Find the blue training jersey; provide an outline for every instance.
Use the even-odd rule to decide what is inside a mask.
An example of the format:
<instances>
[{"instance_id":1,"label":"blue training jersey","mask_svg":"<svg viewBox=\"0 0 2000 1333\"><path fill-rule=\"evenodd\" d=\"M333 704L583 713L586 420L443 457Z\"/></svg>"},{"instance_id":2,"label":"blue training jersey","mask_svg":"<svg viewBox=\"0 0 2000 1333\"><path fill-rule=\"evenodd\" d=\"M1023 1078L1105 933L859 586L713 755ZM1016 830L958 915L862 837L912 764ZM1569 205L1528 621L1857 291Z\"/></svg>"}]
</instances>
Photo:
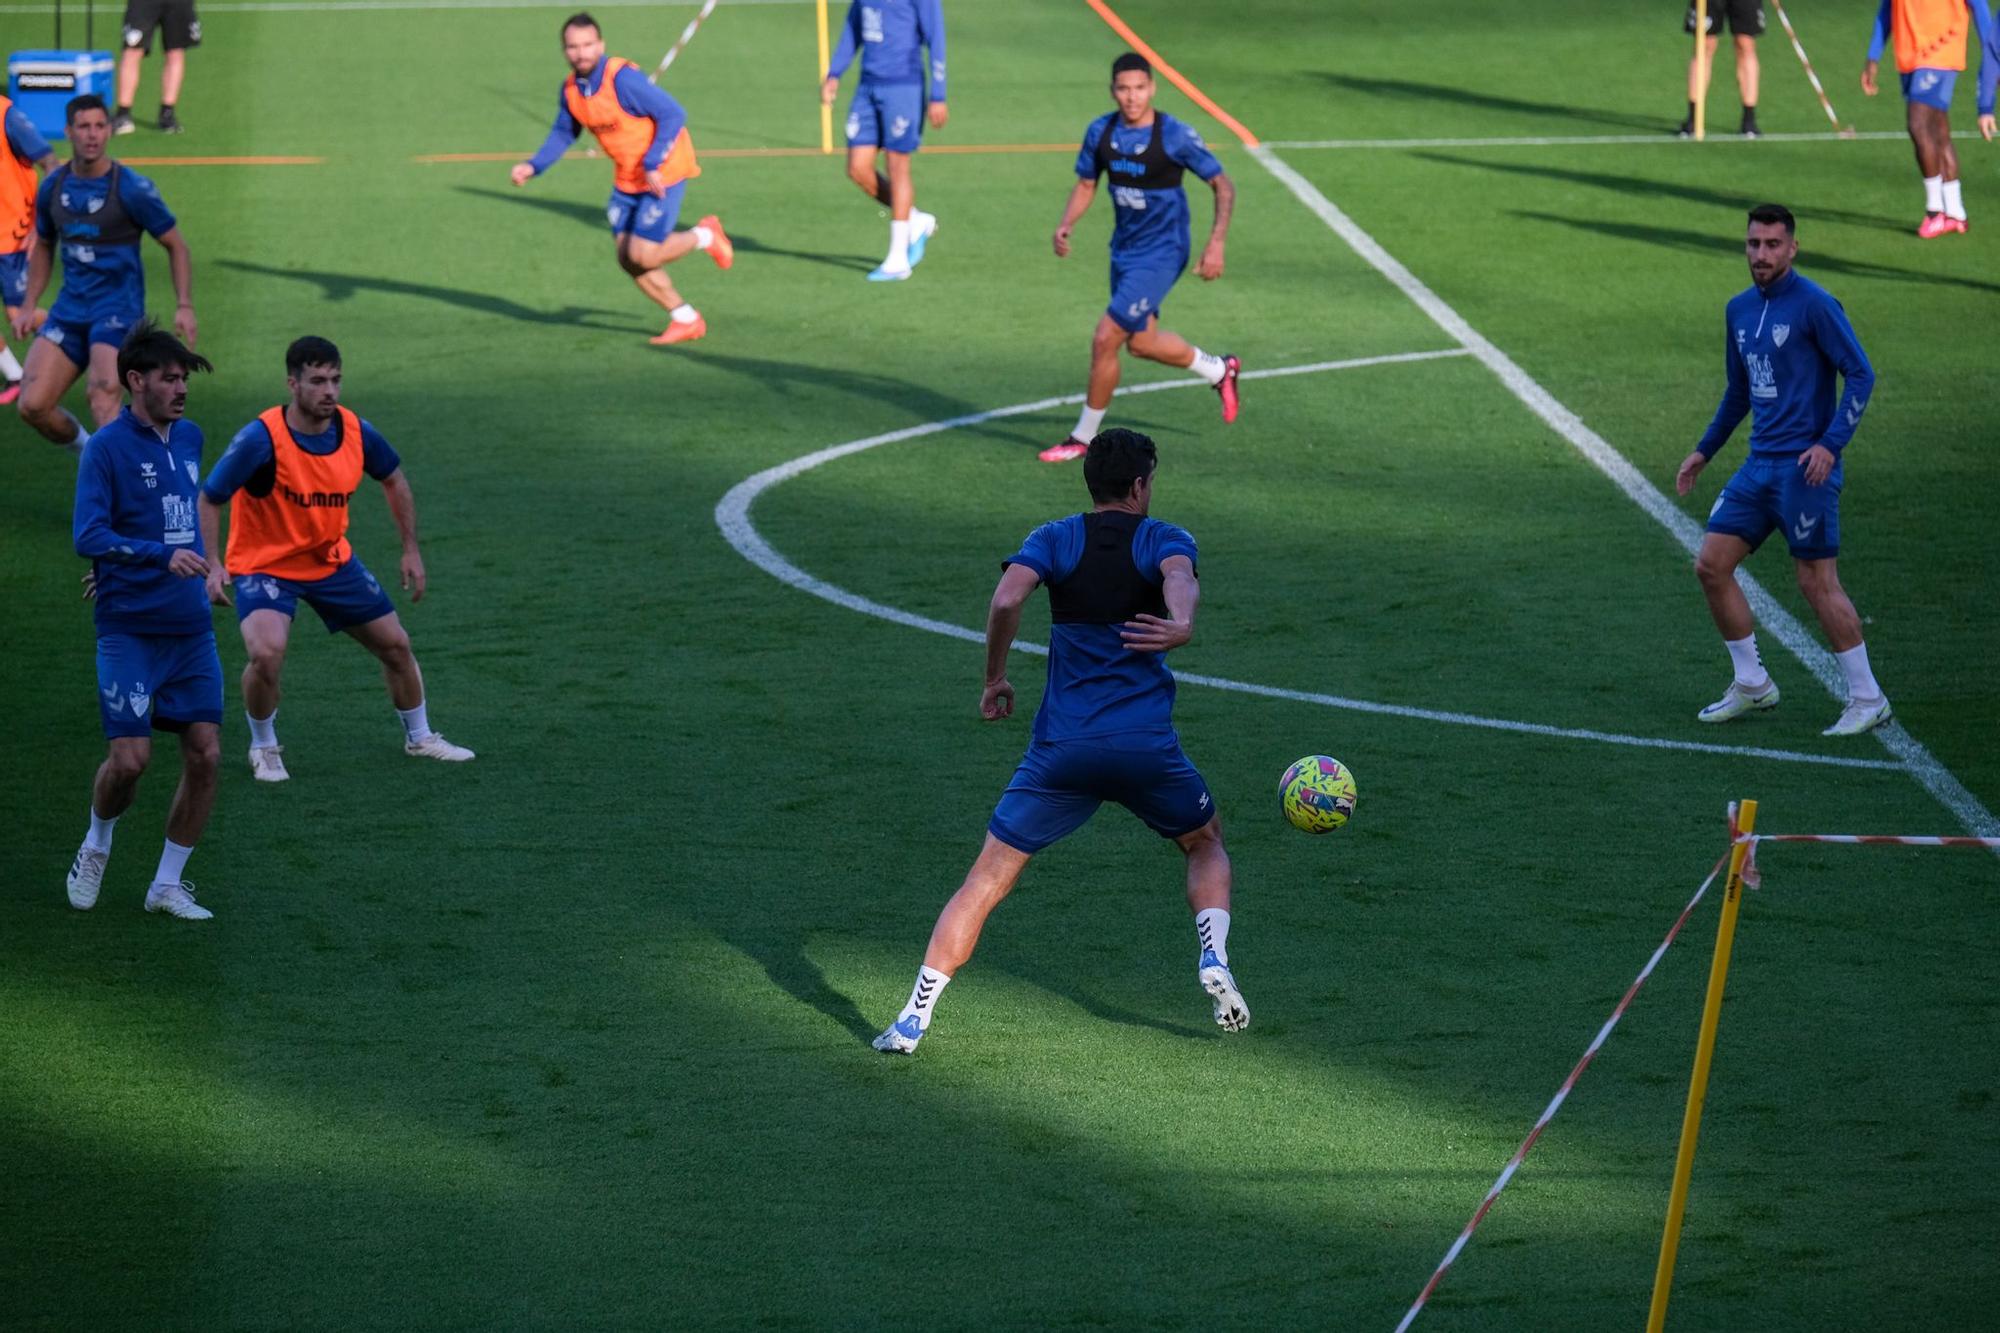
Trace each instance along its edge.
<instances>
[{"instance_id":1,"label":"blue training jersey","mask_svg":"<svg viewBox=\"0 0 2000 1333\"><path fill-rule=\"evenodd\" d=\"M1153 737L1173 735L1172 711L1176 686L1164 654L1133 651L1125 646L1118 630L1124 619L1103 623L1063 619L1059 614L1051 627L1046 689L1032 729L1036 742L1121 736ZM1051 588L1052 604L1058 599L1056 588L1077 571L1085 556L1087 515L1077 514L1037 527L1002 565L1020 565L1032 570ZM1162 582L1161 563L1174 554L1198 560L1196 542L1186 530L1154 518L1137 519L1130 546L1132 573L1156 589Z\"/></svg>"},{"instance_id":2,"label":"blue training jersey","mask_svg":"<svg viewBox=\"0 0 2000 1333\"><path fill-rule=\"evenodd\" d=\"M172 423L164 436L139 421L128 407L113 421L92 434L79 462L73 517L73 542L78 555L92 560L96 580L95 621L100 634L184 635L210 632L212 625L203 579L174 575L166 569L174 549L186 548L205 555L196 514L203 436L200 429L186 419Z\"/></svg>"},{"instance_id":3,"label":"blue training jersey","mask_svg":"<svg viewBox=\"0 0 2000 1333\"><path fill-rule=\"evenodd\" d=\"M2000 26L1986 7L1986 0L1963 0L1975 26L1974 40L1968 42L1969 54L1978 60L1977 93L1977 111L1980 116L1994 114L1996 109L1996 90L2000 90ZM1871 62L1879 62L1890 42L1892 15L1892 0L1882 0L1876 18L1866 59Z\"/></svg>"},{"instance_id":4,"label":"blue training jersey","mask_svg":"<svg viewBox=\"0 0 2000 1333\"><path fill-rule=\"evenodd\" d=\"M1751 456L1789 456L1821 443L1838 455L1854 434L1874 387L1873 369L1839 303L1829 292L1793 270L1766 289L1753 286L1731 299L1726 308L1725 353L1727 385L1716 414L1696 449L1712 458L1747 413L1752 416Z\"/></svg>"},{"instance_id":5,"label":"blue training jersey","mask_svg":"<svg viewBox=\"0 0 2000 1333\"><path fill-rule=\"evenodd\" d=\"M862 57L861 82L876 84L927 84L927 100L945 102L946 62L945 30L940 0L852 0L827 71L827 77L841 78L859 50ZM928 63L923 59L919 48L928 48Z\"/></svg>"},{"instance_id":6,"label":"blue training jersey","mask_svg":"<svg viewBox=\"0 0 2000 1333\"><path fill-rule=\"evenodd\" d=\"M267 496L276 479L275 447L268 429L261 419L255 419L240 430L202 483L201 490L214 505L225 505L240 490L248 489L252 496ZM364 473L375 481L385 480L400 468L400 456L370 422L363 418L360 423ZM341 419L337 416L325 431L313 435L293 430L293 439L305 452L319 456L332 455L340 446Z\"/></svg>"},{"instance_id":7,"label":"blue training jersey","mask_svg":"<svg viewBox=\"0 0 2000 1333\"><path fill-rule=\"evenodd\" d=\"M8 150L20 163L32 166L51 154L51 148L24 111L16 105L9 105L4 116L4 134Z\"/></svg>"},{"instance_id":8,"label":"blue training jersey","mask_svg":"<svg viewBox=\"0 0 2000 1333\"><path fill-rule=\"evenodd\" d=\"M657 169L688 120L684 109L671 95L651 82L635 65L620 69L613 87L620 108L628 115L653 119L655 132L642 161L645 170ZM584 127L572 116L566 99L567 79L559 88L556 112L550 133L528 163L538 175L550 169L579 137ZM610 60L606 57L581 84L585 96L593 96L599 91Z\"/></svg>"},{"instance_id":9,"label":"blue training jersey","mask_svg":"<svg viewBox=\"0 0 2000 1333\"><path fill-rule=\"evenodd\" d=\"M129 168L114 164L113 170L94 178L77 176L65 165L43 179L36 195L36 228L42 240L57 244L62 266L62 287L49 316L61 322L86 323L109 317L140 315L145 309L144 276L138 231L158 238L173 230L177 223L152 182ZM115 181L117 202L136 229L125 239L104 242L102 229L88 219L104 212L110 203ZM58 197L68 220L59 236L54 212Z\"/></svg>"},{"instance_id":10,"label":"blue training jersey","mask_svg":"<svg viewBox=\"0 0 2000 1333\"><path fill-rule=\"evenodd\" d=\"M1177 182L1169 188L1147 188L1142 181L1159 178L1162 170L1177 176L1179 167L1192 171L1203 181L1213 180L1224 169L1192 127L1163 112L1154 112L1155 124L1134 127L1125 124L1119 111L1095 119L1086 130L1074 168L1079 178L1094 181L1101 175L1109 175L1116 220L1110 246L1114 259L1125 262L1154 258L1184 266L1191 249L1191 217L1186 194Z\"/></svg>"}]
</instances>

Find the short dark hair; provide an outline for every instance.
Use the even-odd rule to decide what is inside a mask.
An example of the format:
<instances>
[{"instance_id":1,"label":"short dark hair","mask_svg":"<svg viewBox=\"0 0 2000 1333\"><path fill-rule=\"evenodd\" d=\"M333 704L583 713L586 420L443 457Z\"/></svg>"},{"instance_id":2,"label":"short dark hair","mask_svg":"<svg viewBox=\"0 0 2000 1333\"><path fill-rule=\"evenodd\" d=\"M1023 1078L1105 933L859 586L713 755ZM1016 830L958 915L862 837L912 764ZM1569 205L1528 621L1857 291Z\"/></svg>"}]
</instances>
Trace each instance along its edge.
<instances>
[{"instance_id":1,"label":"short dark hair","mask_svg":"<svg viewBox=\"0 0 2000 1333\"><path fill-rule=\"evenodd\" d=\"M323 337L308 335L297 339L288 346L285 355L285 362L288 375L295 377L308 366L332 366L338 368L341 364L341 355L336 345Z\"/></svg>"},{"instance_id":2,"label":"short dark hair","mask_svg":"<svg viewBox=\"0 0 2000 1333\"><path fill-rule=\"evenodd\" d=\"M102 96L92 93L87 93L70 98L65 105L65 125L72 124L82 112L95 109L109 114L107 105Z\"/></svg>"},{"instance_id":3,"label":"short dark hair","mask_svg":"<svg viewBox=\"0 0 2000 1333\"><path fill-rule=\"evenodd\" d=\"M1124 499L1137 481L1150 477L1157 467L1157 451L1154 441L1144 434L1124 428L1113 428L1100 433L1089 443L1083 465L1084 478L1092 499L1099 503L1109 503Z\"/></svg>"},{"instance_id":4,"label":"short dark hair","mask_svg":"<svg viewBox=\"0 0 2000 1333\"><path fill-rule=\"evenodd\" d=\"M1153 77L1153 67L1145 57L1135 52L1128 52L1121 55L1114 60L1111 71L1111 77L1114 82L1118 75L1125 72L1140 72L1146 75L1149 79Z\"/></svg>"},{"instance_id":5,"label":"short dark hair","mask_svg":"<svg viewBox=\"0 0 2000 1333\"><path fill-rule=\"evenodd\" d=\"M578 27L589 27L601 33L601 26L591 13L587 11L578 11L564 20L560 30L561 34L565 35L570 29Z\"/></svg>"},{"instance_id":6,"label":"short dark hair","mask_svg":"<svg viewBox=\"0 0 2000 1333\"><path fill-rule=\"evenodd\" d=\"M119 350L117 368L121 387L129 388L129 375L133 373L145 374L172 365L190 373L213 371L212 363L183 344L177 336L148 318L142 320L125 339Z\"/></svg>"},{"instance_id":7,"label":"short dark hair","mask_svg":"<svg viewBox=\"0 0 2000 1333\"><path fill-rule=\"evenodd\" d=\"M1789 209L1782 205L1771 203L1762 203L1750 209L1747 216L1750 223L1769 225L1782 225L1788 235L1795 234L1796 224L1794 216Z\"/></svg>"}]
</instances>

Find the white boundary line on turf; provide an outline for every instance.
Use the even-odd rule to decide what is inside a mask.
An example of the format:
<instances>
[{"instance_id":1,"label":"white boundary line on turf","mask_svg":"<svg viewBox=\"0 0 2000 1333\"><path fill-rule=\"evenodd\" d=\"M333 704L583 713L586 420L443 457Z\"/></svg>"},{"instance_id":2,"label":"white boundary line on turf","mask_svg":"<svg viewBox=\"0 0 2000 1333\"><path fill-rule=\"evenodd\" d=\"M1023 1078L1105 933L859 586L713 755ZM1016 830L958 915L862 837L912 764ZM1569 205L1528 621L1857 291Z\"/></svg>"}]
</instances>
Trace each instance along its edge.
<instances>
[{"instance_id":1,"label":"white boundary line on turf","mask_svg":"<svg viewBox=\"0 0 2000 1333\"><path fill-rule=\"evenodd\" d=\"M1265 146L1253 145L1246 150L1347 244L1498 377L1520 401L1617 485L1622 492L1666 529L1691 557L1698 551L1704 527L1675 506L1636 467L1433 292L1304 177ZM1897 723L1875 730L1878 741L1970 832L1984 836L2000 835L2000 821L1937 759ZM1844 683L1838 663L1803 624L1780 604L1748 572L1739 572L1739 580L1760 623L1805 665L1835 699L1844 698Z\"/></svg>"},{"instance_id":2,"label":"white boundary line on turf","mask_svg":"<svg viewBox=\"0 0 2000 1333\"><path fill-rule=\"evenodd\" d=\"M1452 138L1284 140L1264 141L1262 147L1273 150L1357 150L1439 148L1694 144L1666 130L1657 133L1567 136L1507 136ZM1764 133L1754 140L1738 135L1721 135L1702 141L1707 144L1727 142L1829 142L1845 140L1906 140L1906 132L1876 132L1838 133L1832 132Z\"/></svg>"},{"instance_id":3,"label":"white boundary line on turf","mask_svg":"<svg viewBox=\"0 0 2000 1333\"><path fill-rule=\"evenodd\" d=\"M772 547L749 519L750 508L765 491L827 463L885 445L939 434L955 429L1080 403L1083 395L1068 395L984 411L909 427L825 448L764 470L733 486L716 505L715 520L724 538L747 560L783 583L846 609L904 626L975 643L984 643L984 632L925 617L868 599L805 572ZM1180 682L1231 692L1357 712L1560 739L1581 740L1637 748L1671 750L1875 770L1896 770L1903 766L1889 761L1626 735L1361 700L1188 673L1176 673ZM1468 356L1468 348L1454 348L1255 370L1241 376L1250 380ZM1120 395L1207 386L1202 379L1182 379L1141 384L1120 389ZM1033 655L1047 655L1046 646L1018 639L1014 648Z\"/></svg>"}]
</instances>

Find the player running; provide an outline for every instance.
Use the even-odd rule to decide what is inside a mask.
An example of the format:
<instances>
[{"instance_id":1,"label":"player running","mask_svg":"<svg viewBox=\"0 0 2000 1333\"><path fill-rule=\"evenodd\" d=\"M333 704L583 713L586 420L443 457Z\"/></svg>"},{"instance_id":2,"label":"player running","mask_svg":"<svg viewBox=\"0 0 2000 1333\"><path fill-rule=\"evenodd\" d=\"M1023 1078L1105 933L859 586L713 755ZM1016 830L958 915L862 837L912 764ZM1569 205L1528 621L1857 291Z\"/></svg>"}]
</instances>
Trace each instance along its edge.
<instances>
[{"instance_id":1,"label":"player running","mask_svg":"<svg viewBox=\"0 0 2000 1333\"><path fill-rule=\"evenodd\" d=\"M1214 1019L1228 1032L1246 1028L1251 1017L1227 963L1231 867L1208 786L1183 751L1171 720L1176 685L1164 655L1191 640L1199 592L1196 543L1187 531L1148 516L1158 455L1152 440L1131 430L1113 429L1098 435L1087 448L1083 471L1094 509L1037 527L1006 562L988 611L985 683L979 709L988 722L1011 716L1015 694L1006 674L1007 658L1028 598L1039 584L1048 585L1052 616L1047 681L1027 753L995 808L982 850L937 921L911 994L896 1022L872 1042L880 1052L910 1053L924 1036L941 991L970 956L988 915L1011 890L1032 856L1082 826L1104 800L1120 803L1181 848L1187 860L1187 895L1199 935L1198 980L1212 998Z\"/></svg>"},{"instance_id":2,"label":"player running","mask_svg":"<svg viewBox=\"0 0 2000 1333\"><path fill-rule=\"evenodd\" d=\"M189 374L213 368L171 335L142 319L117 354L116 368L131 405L93 433L79 463L73 520L74 550L93 562L99 707L109 751L94 780L89 829L66 879L69 902L80 911L92 908L98 899L117 820L132 802L150 759L154 731L179 732L183 773L168 816L164 848L144 900L144 909L194 921L211 918L181 876L215 799L223 678L202 578L212 569L195 518L203 435L184 415Z\"/></svg>"},{"instance_id":3,"label":"player running","mask_svg":"<svg viewBox=\"0 0 2000 1333\"><path fill-rule=\"evenodd\" d=\"M207 597L217 604L228 605L227 581L233 573L239 626L248 656L241 683L251 738L248 760L256 780L279 783L289 778L274 730L282 669L298 601L306 600L330 632L346 632L381 661L391 700L404 729L406 754L448 761L469 761L475 752L447 741L429 726L422 676L408 637L386 592L353 552L346 536L350 502L364 473L379 482L402 541L401 582L415 602L423 597L427 579L417 539L414 497L396 452L373 426L340 404L342 370L339 349L327 339L308 336L294 341L285 352L290 402L271 408L241 430L201 486L199 516L204 542L218 548L222 505L235 503L226 555L207 570Z\"/></svg>"},{"instance_id":4,"label":"player running","mask_svg":"<svg viewBox=\"0 0 2000 1333\"><path fill-rule=\"evenodd\" d=\"M821 101L830 106L837 96L840 80L859 49L863 68L845 124L848 175L865 194L891 209L891 245L883 263L867 275L870 282L907 280L938 227L936 216L915 208L910 158L919 150L923 121L940 130L947 124L945 33L940 0L852 0L838 44L822 80ZM877 147L886 159L887 175L876 170ZM919 50L928 48L928 65Z\"/></svg>"},{"instance_id":5,"label":"player running","mask_svg":"<svg viewBox=\"0 0 2000 1333\"><path fill-rule=\"evenodd\" d=\"M1119 109L1090 123L1074 168L1078 177L1052 241L1058 259L1070 254L1072 228L1093 203L1099 177L1109 174L1116 220L1111 241L1111 300L1094 333L1086 403L1072 432L1060 443L1038 454L1044 462L1066 462L1082 456L1098 431L1121 375L1120 348L1165 365L1189 368L1219 392L1224 423L1234 422L1238 411L1238 358L1206 353L1157 324L1166 295L1187 266L1191 251L1190 211L1181 183L1184 170L1191 170L1215 191L1215 222L1195 270L1205 282L1222 276L1224 248L1235 196L1233 183L1193 128L1152 107L1155 85L1149 61L1129 52L1113 62L1111 90Z\"/></svg>"},{"instance_id":6,"label":"player running","mask_svg":"<svg viewBox=\"0 0 2000 1333\"><path fill-rule=\"evenodd\" d=\"M4 151L0 151L0 304L4 305L8 331L0 334L0 407L13 403L19 395L23 370L7 340L15 320L28 311L26 294L29 254L35 243L34 221L38 171L49 172L57 164L51 149L25 113L0 94L0 133L4 133Z\"/></svg>"},{"instance_id":7,"label":"player running","mask_svg":"<svg viewBox=\"0 0 2000 1333\"><path fill-rule=\"evenodd\" d=\"M11 323L14 337L27 338L39 326L41 335L29 351L18 402L20 417L50 441L80 454L89 437L75 417L60 406L62 396L86 370L93 426L102 426L119 415L123 387L117 367L120 346L144 317L146 303L140 239L148 233L166 250L177 303L173 323L180 340L192 349L198 329L191 296L191 256L174 218L149 180L105 155L111 125L102 97L86 94L66 103L66 134L72 146L72 159L43 178L34 204L38 243L30 254L26 290ZM36 307L51 278L59 250L63 277L61 292L44 318Z\"/></svg>"},{"instance_id":8,"label":"player running","mask_svg":"<svg viewBox=\"0 0 2000 1333\"><path fill-rule=\"evenodd\" d=\"M1753 419L1749 457L1726 484L1711 511L1695 570L1733 663L1734 681L1721 698L1698 713L1698 720L1714 724L1778 705L1780 692L1758 657L1751 609L1735 578L1736 567L1776 529L1782 529L1795 561L1798 586L1813 608L1849 683L1849 702L1825 736L1857 735L1891 719L1892 709L1870 668L1858 614L1836 575L1843 452L1862 417L1876 379L1838 300L1791 268L1797 251L1794 216L1784 206L1762 204L1749 211L1746 250L1754 285L1727 302L1725 321L1726 389L1710 427L1676 472L1676 490L1683 496L1748 412Z\"/></svg>"},{"instance_id":9,"label":"player running","mask_svg":"<svg viewBox=\"0 0 2000 1333\"><path fill-rule=\"evenodd\" d=\"M1908 133L1915 149L1925 191L1925 215L1916 232L1924 240L1968 231L1958 161L1950 134L1949 111L1956 78L1966 67L1969 16L1982 52L1977 92L1978 126L1984 138L1990 142L1996 134L1995 102L1996 82L2000 82L2000 36L1985 0L1882 0L1860 82L1865 95L1876 96L1879 60L1891 38L1907 110Z\"/></svg>"},{"instance_id":10,"label":"player running","mask_svg":"<svg viewBox=\"0 0 2000 1333\"><path fill-rule=\"evenodd\" d=\"M557 163L585 126L616 168L607 214L619 264L645 295L669 312L669 327L649 341L657 346L699 340L708 331L700 313L679 294L663 267L696 249L708 254L721 270L733 266L733 247L718 217L708 214L692 229L674 231L687 181L700 174L683 108L628 60L607 56L598 23L587 11L566 18L561 31L564 53L574 72L560 88L558 109L550 134L533 157L512 167L511 180L518 187Z\"/></svg>"}]
</instances>

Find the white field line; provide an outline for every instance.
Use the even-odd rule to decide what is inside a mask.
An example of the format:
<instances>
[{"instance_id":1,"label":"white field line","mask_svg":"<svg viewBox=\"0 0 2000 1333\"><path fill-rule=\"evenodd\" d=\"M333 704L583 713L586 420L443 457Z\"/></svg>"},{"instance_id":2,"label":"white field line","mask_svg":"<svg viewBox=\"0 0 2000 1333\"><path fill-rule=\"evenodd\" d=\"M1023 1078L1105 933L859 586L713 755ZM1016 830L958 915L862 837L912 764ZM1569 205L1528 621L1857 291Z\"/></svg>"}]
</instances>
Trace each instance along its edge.
<instances>
[{"instance_id":1,"label":"white field line","mask_svg":"<svg viewBox=\"0 0 2000 1333\"><path fill-rule=\"evenodd\" d=\"M1515 396L1617 485L1627 497L1669 531L1690 557L1698 551L1704 527L1675 506L1635 466L1466 321L1306 179L1265 146L1251 146L1248 151L1349 246L1494 373ZM1872 733L1971 834L1984 836L2000 835L2000 821L1947 769L1900 725L1892 723ZM1806 666L1836 700L1845 698L1844 680L1838 664L1815 636L1746 572L1739 572L1739 580L1760 623Z\"/></svg>"},{"instance_id":2,"label":"white field line","mask_svg":"<svg viewBox=\"0 0 2000 1333\"><path fill-rule=\"evenodd\" d=\"M911 440L1000 419L1037 413L1082 402L1082 395L1068 395L984 411L909 427L818 450L760 472L731 488L716 506L715 521L727 541L749 561L783 583L848 610L971 643L984 643L983 631L925 617L868 599L810 574L790 562L757 531L749 516L752 505L765 491L827 463L888 444ZM1180 682L1254 696L1428 722L1622 746L1878 770L1902 767L1890 761L1616 734L1369 701L1188 673L1176 673ZM1277 367L1244 373L1243 379L1267 378L1467 356L1464 348ZM1198 378L1139 384L1119 392L1140 393L1206 385ZM1016 650L1046 656L1047 646L1017 639Z\"/></svg>"},{"instance_id":3,"label":"white field line","mask_svg":"<svg viewBox=\"0 0 2000 1333\"><path fill-rule=\"evenodd\" d=\"M1664 130L1657 133L1566 136L1494 136L1490 137L1288 140L1265 141L1262 146L1270 150L1343 150L1630 145L1673 145L1700 146ZM1753 141L1738 135L1721 135L1704 140L1703 144L1767 142L1828 142L1844 140L1907 140L1905 131L1846 132L1765 133Z\"/></svg>"}]
</instances>

